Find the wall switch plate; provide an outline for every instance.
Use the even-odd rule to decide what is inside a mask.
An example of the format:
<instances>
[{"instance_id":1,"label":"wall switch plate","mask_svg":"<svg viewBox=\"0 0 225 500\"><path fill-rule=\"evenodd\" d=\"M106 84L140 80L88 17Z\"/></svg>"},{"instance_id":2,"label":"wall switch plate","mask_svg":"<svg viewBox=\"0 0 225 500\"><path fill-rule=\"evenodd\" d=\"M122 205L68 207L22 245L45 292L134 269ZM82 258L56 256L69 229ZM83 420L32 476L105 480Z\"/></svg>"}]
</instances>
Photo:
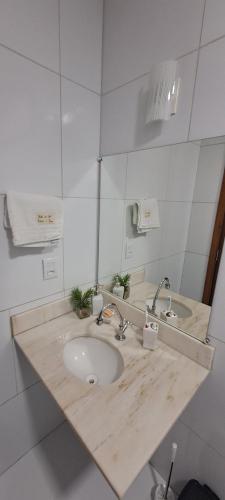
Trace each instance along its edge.
<instances>
[{"instance_id":1,"label":"wall switch plate","mask_svg":"<svg viewBox=\"0 0 225 500\"><path fill-rule=\"evenodd\" d=\"M127 241L126 244L126 251L125 255L126 259L131 259L133 256L133 244L129 241Z\"/></svg>"},{"instance_id":2,"label":"wall switch plate","mask_svg":"<svg viewBox=\"0 0 225 500\"><path fill-rule=\"evenodd\" d=\"M46 280L53 279L58 277L58 258L54 257L55 258L46 258L42 259L43 269L43 279Z\"/></svg>"}]
</instances>

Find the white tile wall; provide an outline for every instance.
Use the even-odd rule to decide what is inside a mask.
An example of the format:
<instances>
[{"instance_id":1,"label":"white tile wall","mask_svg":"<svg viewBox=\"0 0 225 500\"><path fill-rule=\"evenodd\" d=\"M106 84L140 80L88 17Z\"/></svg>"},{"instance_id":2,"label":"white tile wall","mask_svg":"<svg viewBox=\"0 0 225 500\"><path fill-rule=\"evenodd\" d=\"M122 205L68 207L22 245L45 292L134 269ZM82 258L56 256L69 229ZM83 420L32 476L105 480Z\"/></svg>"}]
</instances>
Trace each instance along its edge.
<instances>
[{"instance_id":1,"label":"white tile wall","mask_svg":"<svg viewBox=\"0 0 225 500\"><path fill-rule=\"evenodd\" d=\"M43 194L61 195L60 135L59 108L59 77L52 72L48 71L12 52L0 47L1 88L0 97L0 107L1 111L0 126L1 145L0 152L0 192L4 193L10 189L27 192L39 192Z\"/></svg>"},{"instance_id":2,"label":"white tile wall","mask_svg":"<svg viewBox=\"0 0 225 500\"><path fill-rule=\"evenodd\" d=\"M191 203L187 202L177 203L179 202L167 202L165 209L166 213L165 224L165 228L163 232L162 245L161 256L164 257L178 253L181 253L185 251L186 247L188 231L191 209Z\"/></svg>"},{"instance_id":3,"label":"white tile wall","mask_svg":"<svg viewBox=\"0 0 225 500\"><path fill-rule=\"evenodd\" d=\"M0 42L8 47L17 51L39 63L55 71L59 71L59 32L58 9L58 2L55 0L39 0L37 3L36 0L0 0Z\"/></svg>"},{"instance_id":4,"label":"white tile wall","mask_svg":"<svg viewBox=\"0 0 225 500\"><path fill-rule=\"evenodd\" d=\"M190 224L188 237L187 244L187 251L193 252L205 255L209 255L211 244L212 236L214 225L217 207L215 203L201 203L203 202L197 203L195 201L192 205Z\"/></svg>"},{"instance_id":5,"label":"white tile wall","mask_svg":"<svg viewBox=\"0 0 225 500\"><path fill-rule=\"evenodd\" d=\"M223 106L225 81L225 67L224 63L225 43L225 39L223 38L204 47L200 50L200 55L195 92L192 118L190 132L190 140L208 137L224 135L225 129L225 118Z\"/></svg>"},{"instance_id":6,"label":"white tile wall","mask_svg":"<svg viewBox=\"0 0 225 500\"><path fill-rule=\"evenodd\" d=\"M36 2L32 0L0 0L0 220L0 276L0 400L0 430L1 440L0 463L0 475L57 425L62 421L63 417L23 355L12 343L10 333L9 314L25 310L64 296L65 291L75 285L85 286L95 279L96 267L97 168L95 159L99 154L100 102L101 60L101 30L102 0L89 0L77 2L50 0ZM9 233L3 227L3 196L7 190L13 190L59 196L65 195L65 238L56 249L21 249L13 247ZM14 498L29 500L31 496L48 500L53 499L53 483L58 484L55 476L46 482L40 474L36 477L28 458L18 487L16 469L11 469L10 482L12 489L8 486L4 489L1 480L0 495L3 500ZM44 281L42 274L42 260L43 256L58 256L58 278ZM66 492L58 487L57 498L63 498ZM59 26L61 33L61 62L59 51ZM63 255L65 249L65 287L64 282ZM59 4L61 4L61 27L59 15ZM69 81L67 76L80 84ZM48 473L52 466L49 462ZM62 112L62 129L60 122Z\"/></svg>"},{"instance_id":7,"label":"white tile wall","mask_svg":"<svg viewBox=\"0 0 225 500\"><path fill-rule=\"evenodd\" d=\"M9 315L8 311L0 312L0 405L15 395L17 391L16 382L15 371L13 359L13 348L11 340L10 328L9 321Z\"/></svg>"},{"instance_id":8,"label":"white tile wall","mask_svg":"<svg viewBox=\"0 0 225 500\"><path fill-rule=\"evenodd\" d=\"M102 31L102 14L103 4L102 0L76 0L76 3L72 0L60 0L61 40L61 70L63 75L88 88L99 93L101 89L101 53Z\"/></svg>"},{"instance_id":9,"label":"white tile wall","mask_svg":"<svg viewBox=\"0 0 225 500\"><path fill-rule=\"evenodd\" d=\"M3 224L3 195L0 198L0 230L1 248L0 271L1 278L0 283L0 310L8 309L14 306L49 295L53 294L63 289L62 260L62 243L54 249L24 249L13 247L9 231L4 229ZM58 258L58 269L59 273L58 278L50 280L43 280L42 259L53 255Z\"/></svg>"},{"instance_id":10,"label":"white tile wall","mask_svg":"<svg viewBox=\"0 0 225 500\"><path fill-rule=\"evenodd\" d=\"M29 388L27 391L23 392L0 407L0 428L5 430L1 434L0 467L0 473L6 470L39 441L49 432L63 421L63 416L58 407L42 384L38 383Z\"/></svg>"},{"instance_id":11,"label":"white tile wall","mask_svg":"<svg viewBox=\"0 0 225 500\"><path fill-rule=\"evenodd\" d=\"M225 375L224 359L225 355L225 343L214 340L212 343L216 348L215 358L214 359L213 370L199 392L198 391L181 417L183 422L190 427L205 441L222 455L225 457L225 434L224 423L225 401L224 385L223 382Z\"/></svg>"},{"instance_id":12,"label":"white tile wall","mask_svg":"<svg viewBox=\"0 0 225 500\"><path fill-rule=\"evenodd\" d=\"M17 389L18 393L22 392L31 386L39 381L39 378L37 374L34 370L31 365L27 360L22 352L19 348L15 342L13 346L14 356L14 360L16 375L16 381Z\"/></svg>"},{"instance_id":13,"label":"white tile wall","mask_svg":"<svg viewBox=\"0 0 225 500\"><path fill-rule=\"evenodd\" d=\"M20 460L8 471L4 475L0 477L0 495L1 499L8 500L16 499L17 500L41 500L83 500L92 499L117 500L115 495L94 463L90 461L90 457L81 445L67 424L63 424ZM146 500L149 496L150 492L154 490L156 482L162 480L159 475L148 463L130 488L124 498L124 500Z\"/></svg>"},{"instance_id":14,"label":"white tile wall","mask_svg":"<svg viewBox=\"0 0 225 500\"><path fill-rule=\"evenodd\" d=\"M102 277L116 273L121 270L121 265L123 241L123 235L124 213L125 208L123 200L109 199L102 199L101 202L100 227L100 238L99 261L99 275Z\"/></svg>"},{"instance_id":15,"label":"white tile wall","mask_svg":"<svg viewBox=\"0 0 225 500\"><path fill-rule=\"evenodd\" d=\"M169 150L168 146L163 148L157 148L135 152L128 155L128 165L126 189L126 199L136 199L156 197L159 200L166 200L166 191L168 179L169 159Z\"/></svg>"},{"instance_id":16,"label":"white tile wall","mask_svg":"<svg viewBox=\"0 0 225 500\"><path fill-rule=\"evenodd\" d=\"M97 199L79 198L66 198L64 201L64 215L65 219L64 224L64 280L65 288L68 289L74 286L84 283L94 282L96 278L96 266L97 234Z\"/></svg>"},{"instance_id":17,"label":"white tile wall","mask_svg":"<svg viewBox=\"0 0 225 500\"><path fill-rule=\"evenodd\" d=\"M225 5L223 0L206 0L206 3L204 19L202 34L201 43L202 44L208 43L217 38L221 36L225 35L224 16L225 18Z\"/></svg>"},{"instance_id":18,"label":"white tile wall","mask_svg":"<svg viewBox=\"0 0 225 500\"><path fill-rule=\"evenodd\" d=\"M163 259L159 261L159 273L160 273L158 277L157 283L160 282L163 277L169 275L170 282L172 290L179 293L180 291L181 281L183 269L185 253L184 252L182 253L176 254ZM168 294L169 296L169 291Z\"/></svg>"},{"instance_id":19,"label":"white tile wall","mask_svg":"<svg viewBox=\"0 0 225 500\"><path fill-rule=\"evenodd\" d=\"M154 466L167 478L169 466L169 458L171 455L171 448L172 442L177 442L178 446L178 452L173 471L172 485L176 492L180 493L181 490L190 479L194 478L202 484L208 484L222 500L224 493L224 474L225 460L218 452L209 446L206 442L201 439L181 422L179 420L166 437L153 457L152 461Z\"/></svg>"},{"instance_id":20,"label":"white tile wall","mask_svg":"<svg viewBox=\"0 0 225 500\"><path fill-rule=\"evenodd\" d=\"M167 194L166 199L170 201L191 201L192 203L196 176L198 165L200 146L190 143L179 144L175 145L170 148L170 163L169 176L167 188Z\"/></svg>"},{"instance_id":21,"label":"white tile wall","mask_svg":"<svg viewBox=\"0 0 225 500\"><path fill-rule=\"evenodd\" d=\"M204 0L172 0L168 3L161 0L141 0L137 2L133 0L114 1L106 0L105 5L103 57L103 88L104 92L109 90L149 71L153 63L172 58L176 58L198 48L200 37Z\"/></svg>"},{"instance_id":22,"label":"white tile wall","mask_svg":"<svg viewBox=\"0 0 225 500\"><path fill-rule=\"evenodd\" d=\"M64 196L83 197L91 197L96 198L98 189L98 169L96 160L98 156L99 146L100 110L100 97L93 93L76 85L69 81L62 78L62 155L63 177L63 190Z\"/></svg>"},{"instance_id":23,"label":"white tile wall","mask_svg":"<svg viewBox=\"0 0 225 500\"><path fill-rule=\"evenodd\" d=\"M194 195L193 201L197 202L206 202L217 203L218 201L225 164L225 148L224 144L219 144L212 146L205 146L200 148L199 164L196 179Z\"/></svg>"},{"instance_id":24,"label":"white tile wall","mask_svg":"<svg viewBox=\"0 0 225 500\"><path fill-rule=\"evenodd\" d=\"M108 198L123 199L125 198L127 174L127 154L123 155L119 155L104 157L102 166L101 171L101 198Z\"/></svg>"},{"instance_id":25,"label":"white tile wall","mask_svg":"<svg viewBox=\"0 0 225 500\"><path fill-rule=\"evenodd\" d=\"M207 271L208 258L207 256L194 253L185 252L185 255L183 271L180 290L180 293L188 297L190 297L201 302L203 293L205 279L206 269Z\"/></svg>"},{"instance_id":26,"label":"white tile wall","mask_svg":"<svg viewBox=\"0 0 225 500\"><path fill-rule=\"evenodd\" d=\"M158 123L154 123L149 125L145 125L146 108L148 95L149 81L149 76L142 77L102 97L102 117L101 146L103 154L110 154L137 150L154 146L158 146L186 141L188 134L193 90L194 86L195 74L197 58L197 53L195 52L179 60L179 74L182 80L182 84L178 110L176 116L169 121L162 124Z\"/></svg>"}]
</instances>

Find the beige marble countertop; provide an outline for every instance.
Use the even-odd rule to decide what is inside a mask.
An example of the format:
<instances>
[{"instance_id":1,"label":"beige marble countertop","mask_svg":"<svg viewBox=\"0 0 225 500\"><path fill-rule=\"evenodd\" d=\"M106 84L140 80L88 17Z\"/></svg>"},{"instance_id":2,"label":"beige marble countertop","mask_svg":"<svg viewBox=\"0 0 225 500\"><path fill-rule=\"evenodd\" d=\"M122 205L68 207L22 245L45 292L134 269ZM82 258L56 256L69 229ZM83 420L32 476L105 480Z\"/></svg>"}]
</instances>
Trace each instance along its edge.
<instances>
[{"instance_id":1,"label":"beige marble countertop","mask_svg":"<svg viewBox=\"0 0 225 500\"><path fill-rule=\"evenodd\" d=\"M111 325L97 326L93 317L80 321L72 311L53 319L49 315L49 309L45 307L34 315L15 316L12 320L15 340L54 398L64 413L67 419L115 492L118 498L122 498L133 481L150 458L160 443L207 376L210 371L160 341L157 350L153 352L142 349L140 329L128 327L127 340L121 343L115 340L115 327ZM68 372L63 363L63 346L72 339L82 335L102 338L119 349L124 361L124 371L120 378L111 385L99 386L86 384ZM36 327L37 320L41 315L46 322ZM20 333L30 321L33 327Z\"/></svg>"},{"instance_id":2,"label":"beige marble countertop","mask_svg":"<svg viewBox=\"0 0 225 500\"><path fill-rule=\"evenodd\" d=\"M175 302L179 302L183 304L192 311L192 315L186 318L178 318L177 323L177 328L202 341L204 341L207 336L208 325L211 311L211 307L202 303L169 290L162 288L160 292L159 298L166 298L170 295ZM146 300L154 297L158 285L144 281L131 286L130 296L127 300L127 302L145 311L145 304Z\"/></svg>"}]
</instances>

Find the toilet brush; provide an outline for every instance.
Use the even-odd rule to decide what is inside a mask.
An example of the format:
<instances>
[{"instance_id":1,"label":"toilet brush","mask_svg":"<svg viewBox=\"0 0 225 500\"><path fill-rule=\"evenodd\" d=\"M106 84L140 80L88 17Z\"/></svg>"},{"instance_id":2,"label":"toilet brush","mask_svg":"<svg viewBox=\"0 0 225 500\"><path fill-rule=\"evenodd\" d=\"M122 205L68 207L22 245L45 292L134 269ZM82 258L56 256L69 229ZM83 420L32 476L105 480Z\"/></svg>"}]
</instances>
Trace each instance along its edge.
<instances>
[{"instance_id":1,"label":"toilet brush","mask_svg":"<svg viewBox=\"0 0 225 500\"><path fill-rule=\"evenodd\" d=\"M168 479L166 484L159 484L156 489L155 494L155 499L153 500L174 500L174 495L170 487L171 480L174 463L177 451L177 444L173 442L172 446L171 461L169 474Z\"/></svg>"}]
</instances>

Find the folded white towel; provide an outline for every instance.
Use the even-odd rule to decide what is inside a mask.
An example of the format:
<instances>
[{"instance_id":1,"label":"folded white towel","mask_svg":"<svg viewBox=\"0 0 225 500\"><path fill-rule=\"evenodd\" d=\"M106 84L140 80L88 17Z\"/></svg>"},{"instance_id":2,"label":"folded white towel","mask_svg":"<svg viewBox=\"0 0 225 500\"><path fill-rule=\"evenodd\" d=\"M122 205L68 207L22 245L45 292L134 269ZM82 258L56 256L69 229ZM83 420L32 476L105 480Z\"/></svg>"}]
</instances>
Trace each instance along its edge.
<instances>
[{"instance_id":1,"label":"folded white towel","mask_svg":"<svg viewBox=\"0 0 225 500\"><path fill-rule=\"evenodd\" d=\"M160 226L159 214L158 203L156 199L153 198L151 199L140 200L134 204L133 209L133 224L137 225L137 229L138 233L143 233L148 232L151 228L159 228Z\"/></svg>"},{"instance_id":2,"label":"folded white towel","mask_svg":"<svg viewBox=\"0 0 225 500\"><path fill-rule=\"evenodd\" d=\"M29 194L13 192L8 192L6 196L5 205L5 227L11 229L12 233L13 243L15 246L28 247L42 247L51 246L57 243L57 241L63 237L63 206L61 198L33 194Z\"/></svg>"}]
</instances>

